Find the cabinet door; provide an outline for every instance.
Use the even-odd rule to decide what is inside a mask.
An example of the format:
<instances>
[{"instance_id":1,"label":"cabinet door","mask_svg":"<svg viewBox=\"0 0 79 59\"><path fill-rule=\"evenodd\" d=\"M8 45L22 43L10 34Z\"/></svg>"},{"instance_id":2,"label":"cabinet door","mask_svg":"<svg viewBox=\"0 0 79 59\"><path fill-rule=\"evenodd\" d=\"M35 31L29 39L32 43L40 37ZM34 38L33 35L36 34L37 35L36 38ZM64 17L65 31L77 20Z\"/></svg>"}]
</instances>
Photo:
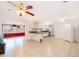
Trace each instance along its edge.
<instances>
[{"instance_id":1,"label":"cabinet door","mask_svg":"<svg viewBox=\"0 0 79 59\"><path fill-rule=\"evenodd\" d=\"M30 39L35 41L40 42L41 37L42 38L41 34L30 33Z\"/></svg>"}]
</instances>

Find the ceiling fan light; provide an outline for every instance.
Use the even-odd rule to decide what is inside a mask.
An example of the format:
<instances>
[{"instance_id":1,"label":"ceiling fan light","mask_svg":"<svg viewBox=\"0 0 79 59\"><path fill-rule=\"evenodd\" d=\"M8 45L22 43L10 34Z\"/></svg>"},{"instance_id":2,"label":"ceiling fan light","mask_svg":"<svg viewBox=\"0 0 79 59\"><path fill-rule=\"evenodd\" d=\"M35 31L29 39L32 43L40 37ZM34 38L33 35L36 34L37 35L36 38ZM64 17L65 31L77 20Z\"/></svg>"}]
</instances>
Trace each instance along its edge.
<instances>
[{"instance_id":1,"label":"ceiling fan light","mask_svg":"<svg viewBox=\"0 0 79 59\"><path fill-rule=\"evenodd\" d=\"M25 15L25 11L17 11L17 12L19 15L20 16Z\"/></svg>"},{"instance_id":2,"label":"ceiling fan light","mask_svg":"<svg viewBox=\"0 0 79 59\"><path fill-rule=\"evenodd\" d=\"M20 13L19 16L22 16L22 13Z\"/></svg>"},{"instance_id":3,"label":"ceiling fan light","mask_svg":"<svg viewBox=\"0 0 79 59\"><path fill-rule=\"evenodd\" d=\"M18 6L17 9L17 11L26 11L26 8L24 7Z\"/></svg>"}]
</instances>

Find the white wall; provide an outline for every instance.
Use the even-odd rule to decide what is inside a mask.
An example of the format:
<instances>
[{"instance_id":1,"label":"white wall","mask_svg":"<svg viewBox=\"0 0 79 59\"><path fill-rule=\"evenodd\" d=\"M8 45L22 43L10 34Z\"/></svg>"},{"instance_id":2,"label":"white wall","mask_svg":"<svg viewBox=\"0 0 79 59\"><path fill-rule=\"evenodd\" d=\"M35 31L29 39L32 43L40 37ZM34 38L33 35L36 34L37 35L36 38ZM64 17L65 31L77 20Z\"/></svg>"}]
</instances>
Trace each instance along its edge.
<instances>
[{"instance_id":1,"label":"white wall","mask_svg":"<svg viewBox=\"0 0 79 59\"><path fill-rule=\"evenodd\" d=\"M59 24L55 24L54 30L54 34L56 38L63 39L69 41L74 41L73 36L73 29L72 25L65 23L67 24L63 23L57 23Z\"/></svg>"}]
</instances>

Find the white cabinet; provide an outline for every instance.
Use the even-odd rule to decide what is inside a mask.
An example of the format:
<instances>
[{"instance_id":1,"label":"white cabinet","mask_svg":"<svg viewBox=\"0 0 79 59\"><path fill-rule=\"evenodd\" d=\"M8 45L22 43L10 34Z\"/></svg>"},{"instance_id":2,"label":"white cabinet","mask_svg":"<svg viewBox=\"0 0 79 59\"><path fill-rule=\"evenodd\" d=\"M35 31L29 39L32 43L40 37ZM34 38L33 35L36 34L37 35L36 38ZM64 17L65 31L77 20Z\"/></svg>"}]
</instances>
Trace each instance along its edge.
<instances>
[{"instance_id":1,"label":"white cabinet","mask_svg":"<svg viewBox=\"0 0 79 59\"><path fill-rule=\"evenodd\" d=\"M43 38L42 34L36 33L29 33L30 37L30 39L35 41L40 42L40 39L44 39Z\"/></svg>"}]
</instances>

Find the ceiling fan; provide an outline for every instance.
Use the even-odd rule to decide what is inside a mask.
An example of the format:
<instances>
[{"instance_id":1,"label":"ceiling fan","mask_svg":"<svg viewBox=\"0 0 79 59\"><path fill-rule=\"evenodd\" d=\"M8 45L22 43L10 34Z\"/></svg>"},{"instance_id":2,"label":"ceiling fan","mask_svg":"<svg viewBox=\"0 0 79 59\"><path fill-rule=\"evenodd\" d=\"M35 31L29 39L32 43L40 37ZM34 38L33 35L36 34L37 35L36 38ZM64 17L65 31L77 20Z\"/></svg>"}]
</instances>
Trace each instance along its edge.
<instances>
[{"instance_id":1,"label":"ceiling fan","mask_svg":"<svg viewBox=\"0 0 79 59\"><path fill-rule=\"evenodd\" d=\"M33 9L33 6L30 5L26 6L22 3L20 3L17 7L13 2L9 1L6 1L11 4L15 7L16 7L17 11L18 13L19 11L19 16L21 16L25 13L29 14L29 15L33 16L35 15L28 10Z\"/></svg>"}]
</instances>

